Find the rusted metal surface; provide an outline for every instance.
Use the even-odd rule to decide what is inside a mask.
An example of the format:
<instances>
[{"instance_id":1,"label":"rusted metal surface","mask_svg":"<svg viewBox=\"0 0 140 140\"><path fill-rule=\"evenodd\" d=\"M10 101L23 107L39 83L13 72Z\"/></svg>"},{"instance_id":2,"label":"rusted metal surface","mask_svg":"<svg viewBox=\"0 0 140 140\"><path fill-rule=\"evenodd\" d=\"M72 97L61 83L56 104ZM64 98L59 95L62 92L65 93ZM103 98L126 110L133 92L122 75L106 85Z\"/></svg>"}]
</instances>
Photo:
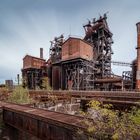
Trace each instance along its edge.
<instances>
[{"instance_id":1,"label":"rusted metal surface","mask_svg":"<svg viewBox=\"0 0 140 140\"><path fill-rule=\"evenodd\" d=\"M137 68L136 81L136 88L139 92L140 90L140 22L136 24L137 28Z\"/></svg>"},{"instance_id":2,"label":"rusted metal surface","mask_svg":"<svg viewBox=\"0 0 140 140\"><path fill-rule=\"evenodd\" d=\"M95 62L94 68L98 69L94 72L94 80L99 79L106 78L110 78L111 76L111 62L112 50L111 46L113 42L112 39L112 35L113 35L110 31L109 27L107 23L107 16L105 13L102 17L101 15L98 19L93 18L93 21L88 20L90 21L85 25L83 26L85 30L85 35L84 40L85 40L91 44L93 45L94 54L93 61L95 61ZM95 82L94 87L94 89L106 90L110 88L113 85L106 83L108 84L96 84Z\"/></svg>"},{"instance_id":3,"label":"rusted metal surface","mask_svg":"<svg viewBox=\"0 0 140 140\"><path fill-rule=\"evenodd\" d=\"M110 78L98 79L93 82L97 83L115 83L123 81L122 80L122 78L117 78L113 77L115 78Z\"/></svg>"},{"instance_id":4,"label":"rusted metal surface","mask_svg":"<svg viewBox=\"0 0 140 140\"><path fill-rule=\"evenodd\" d=\"M50 52L50 58L48 59L50 59L52 64L59 63L61 61L62 53L62 45L64 41L64 36L62 35L58 36L60 37L55 37L53 41L51 41Z\"/></svg>"},{"instance_id":5,"label":"rusted metal surface","mask_svg":"<svg viewBox=\"0 0 140 140\"><path fill-rule=\"evenodd\" d=\"M53 66L52 69L52 88L55 90L59 90L61 87L61 67L59 66Z\"/></svg>"},{"instance_id":6,"label":"rusted metal surface","mask_svg":"<svg viewBox=\"0 0 140 140\"><path fill-rule=\"evenodd\" d=\"M66 90L61 91L57 90L50 91L44 90L29 90L30 95L49 95L47 94L60 95L61 97L61 94L68 96L71 95L75 95L90 96L96 95L99 96L101 95L106 96L112 96L110 97L115 96L119 96L126 97L128 96L133 98L134 97L140 97L140 92L130 91L77 91L71 90L67 91L69 90L64 91Z\"/></svg>"},{"instance_id":7,"label":"rusted metal surface","mask_svg":"<svg viewBox=\"0 0 140 140\"><path fill-rule=\"evenodd\" d=\"M33 89L40 88L41 90L42 86L42 82L43 78L47 76L47 70L46 61L47 60L43 59L43 50L44 49L40 48L40 53L41 57L40 55L41 58L33 57L35 56L26 55L23 59L23 65L22 74L23 82L23 86L28 88L29 89Z\"/></svg>"},{"instance_id":8,"label":"rusted metal surface","mask_svg":"<svg viewBox=\"0 0 140 140\"><path fill-rule=\"evenodd\" d=\"M33 57L35 56L26 55L23 59L23 69L32 68L38 68L38 69L42 67L40 66L44 66L45 60L41 58Z\"/></svg>"},{"instance_id":9,"label":"rusted metal surface","mask_svg":"<svg viewBox=\"0 0 140 140\"><path fill-rule=\"evenodd\" d=\"M108 104L113 104L114 105L126 107L126 108L131 106L135 106L140 107L140 103L136 102L129 101L125 101L113 100L103 100L103 103Z\"/></svg>"},{"instance_id":10,"label":"rusted metal surface","mask_svg":"<svg viewBox=\"0 0 140 140\"><path fill-rule=\"evenodd\" d=\"M67 140L73 140L73 136L77 131L79 128L82 129L86 129L79 123L84 119L81 117L55 112L51 111L47 111L42 109L38 109L20 105L1 102L0 103L0 104L3 108L3 116L4 122L20 130L25 131L43 140Z\"/></svg>"},{"instance_id":11,"label":"rusted metal surface","mask_svg":"<svg viewBox=\"0 0 140 140\"><path fill-rule=\"evenodd\" d=\"M120 106L124 105L129 107L130 106L140 106L139 102L140 100L140 93L138 92L121 92L101 91L89 91L91 92L83 91L48 91L30 91L30 96L32 96L34 98L39 100L40 101L45 101L49 100L52 95L52 97L54 96L59 100L70 100L71 98L89 100L87 101L94 100L99 100L103 102L104 103L110 102L111 104Z\"/></svg>"},{"instance_id":12,"label":"rusted metal surface","mask_svg":"<svg viewBox=\"0 0 140 140\"><path fill-rule=\"evenodd\" d=\"M79 38L75 38L71 37L67 39L62 46L62 61L73 59L77 58L81 58L89 60L92 60L93 58L93 50L92 46L88 44L88 43L83 40Z\"/></svg>"},{"instance_id":13,"label":"rusted metal surface","mask_svg":"<svg viewBox=\"0 0 140 140\"><path fill-rule=\"evenodd\" d=\"M113 35L110 30L107 21L107 17L106 12L104 15L99 17L98 19L94 18L85 25L83 26L85 31L85 37L81 38L71 37L65 40L63 35L58 36L60 37L55 37L53 41L51 41L50 52L50 56L47 62L43 59L43 52L41 48L41 58L31 57L33 56L26 55L23 60L23 68L22 72L23 78L23 85L30 89L42 89L42 79L48 75L51 87L56 90L60 89L65 90L84 90L88 91L93 90L113 90L134 89L136 81L136 72L133 67L133 71L124 71L121 77L113 74L111 67L111 63L125 65L129 65L129 63L117 62L111 60L113 52L112 51L112 44L113 42L112 37ZM139 53L140 39L139 30L138 30L138 54L137 60L140 60L140 51ZM140 66L138 66L137 77L140 77ZM137 85L140 85L140 80L137 80ZM60 67L60 70L56 70L56 66ZM139 29L139 24L138 22L137 27ZM39 76L41 72L42 76ZM60 74L57 73L61 73L61 77Z\"/></svg>"}]
</instances>

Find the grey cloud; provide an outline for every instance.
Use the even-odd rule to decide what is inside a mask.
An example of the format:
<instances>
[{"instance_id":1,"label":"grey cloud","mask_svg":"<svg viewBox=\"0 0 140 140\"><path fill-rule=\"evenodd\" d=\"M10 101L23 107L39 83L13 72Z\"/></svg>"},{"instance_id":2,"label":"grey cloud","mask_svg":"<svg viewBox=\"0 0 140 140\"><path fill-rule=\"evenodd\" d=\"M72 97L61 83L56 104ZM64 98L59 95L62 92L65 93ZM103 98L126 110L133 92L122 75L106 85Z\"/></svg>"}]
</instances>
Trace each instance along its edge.
<instances>
[{"instance_id":1,"label":"grey cloud","mask_svg":"<svg viewBox=\"0 0 140 140\"><path fill-rule=\"evenodd\" d=\"M45 51L45 58L48 58L49 52L50 41L56 36L62 33L66 36L70 35L69 34L81 36L84 35L84 31L82 25L87 22L87 20L109 11L108 21L111 29L114 35L113 38L115 42L112 47L114 51L113 59L120 61L132 61L136 56L135 45L136 47L136 32L135 23L140 20L139 17L140 10L139 7L140 2L137 0L133 1L129 0L116 0L118 1L107 0L58 0L1 0L0 3L0 56L3 59L0 59L0 81L4 79L10 78L14 78L17 73L19 73L22 66L22 59L27 53L32 55L39 56L39 48L43 47ZM115 72L120 71L119 68L115 68Z\"/></svg>"}]
</instances>

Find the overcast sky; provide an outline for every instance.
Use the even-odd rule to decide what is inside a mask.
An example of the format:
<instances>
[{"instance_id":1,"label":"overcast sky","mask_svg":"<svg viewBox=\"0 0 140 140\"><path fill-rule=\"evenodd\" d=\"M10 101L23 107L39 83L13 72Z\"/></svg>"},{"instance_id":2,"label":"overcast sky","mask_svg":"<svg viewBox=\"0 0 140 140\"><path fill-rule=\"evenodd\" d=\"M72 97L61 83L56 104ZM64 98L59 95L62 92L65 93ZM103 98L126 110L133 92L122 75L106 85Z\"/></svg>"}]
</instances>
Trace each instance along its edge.
<instances>
[{"instance_id":1,"label":"overcast sky","mask_svg":"<svg viewBox=\"0 0 140 140\"><path fill-rule=\"evenodd\" d=\"M47 59L49 55L50 40L53 40L54 37L63 34L67 38L69 34L82 37L84 36L83 24L87 23L87 19L97 18L106 12L108 12L108 22L111 32L112 30L114 43L112 47L114 53L113 60L119 61L130 62L136 58L136 51L135 49L137 44L136 35L136 24L140 19L140 0L0 0L0 84L4 82L5 79L11 79L15 80L17 74L21 72L22 64L22 60L25 55L28 54L39 57L39 48L42 47L44 48L44 57ZM128 68L124 67L123 68L113 67L113 71L120 74L123 69L128 71Z\"/></svg>"}]
</instances>

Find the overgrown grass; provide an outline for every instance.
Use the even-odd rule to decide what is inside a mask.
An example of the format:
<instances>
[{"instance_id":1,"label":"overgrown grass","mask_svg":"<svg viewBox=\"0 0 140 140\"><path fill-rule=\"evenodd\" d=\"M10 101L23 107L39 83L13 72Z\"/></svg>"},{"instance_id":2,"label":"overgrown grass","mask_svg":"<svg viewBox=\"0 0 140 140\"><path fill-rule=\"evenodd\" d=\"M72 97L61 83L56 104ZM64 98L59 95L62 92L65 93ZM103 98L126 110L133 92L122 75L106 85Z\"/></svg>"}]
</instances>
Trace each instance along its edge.
<instances>
[{"instance_id":1,"label":"overgrown grass","mask_svg":"<svg viewBox=\"0 0 140 140\"><path fill-rule=\"evenodd\" d=\"M8 100L9 102L21 104L27 104L31 103L32 100L30 99L28 90L24 88L21 86L16 86L12 93L9 95Z\"/></svg>"}]
</instances>

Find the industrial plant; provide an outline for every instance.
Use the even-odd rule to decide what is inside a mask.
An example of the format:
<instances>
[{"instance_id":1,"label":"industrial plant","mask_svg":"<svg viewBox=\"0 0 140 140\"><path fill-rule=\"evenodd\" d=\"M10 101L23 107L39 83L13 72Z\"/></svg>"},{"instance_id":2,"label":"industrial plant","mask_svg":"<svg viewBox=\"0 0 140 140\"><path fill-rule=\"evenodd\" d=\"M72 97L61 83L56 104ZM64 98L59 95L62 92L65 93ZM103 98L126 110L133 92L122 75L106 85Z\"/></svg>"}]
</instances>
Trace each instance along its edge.
<instances>
[{"instance_id":1,"label":"industrial plant","mask_svg":"<svg viewBox=\"0 0 140 140\"><path fill-rule=\"evenodd\" d=\"M0 24L0 92L0 140L140 140L140 15L140 1L122 0L114 1L110 0L27 0L0 0L0 15L1 19Z\"/></svg>"},{"instance_id":2,"label":"industrial plant","mask_svg":"<svg viewBox=\"0 0 140 140\"><path fill-rule=\"evenodd\" d=\"M105 14L97 19L89 20L87 24L83 25L85 34L82 38L78 37L70 36L67 38L62 35L53 39L50 43L49 54L49 58L46 60L43 55L43 48L40 48L40 58L26 54L23 59L22 76L22 83L20 86L19 78L19 74L17 75L18 85L13 88L13 84L12 80L6 80L6 87L1 88L0 99L0 123L3 122L7 128L1 128L0 138L14 140L87 140L91 139L100 140L111 139L126 140L131 139L133 140L140 139L140 120L139 122L140 114L140 22L136 24L137 30L137 57L129 63L123 62L113 61L112 58L113 53L112 49L113 39L112 40L113 35L107 23L107 15ZM129 72L124 69L121 76L112 72L112 64L120 66L128 66L132 68Z\"/></svg>"},{"instance_id":3,"label":"industrial plant","mask_svg":"<svg viewBox=\"0 0 140 140\"><path fill-rule=\"evenodd\" d=\"M50 50L50 55L48 60L46 61L43 56L43 48L40 48L40 58L34 57L35 56L26 55L23 59L22 78L23 76L23 86L29 89L42 89L43 79L47 77L49 84L53 90L60 90L58 89L65 90L140 90L140 68L140 64L139 60L140 54L139 50L140 46L140 23L136 23L137 29L138 38L137 47L137 59L132 61L132 63L129 63L112 61L112 56L113 52L111 47L113 42L112 37L113 35L109 28L107 21L107 15L105 14L99 17L98 19L94 18L85 25L83 27L85 31L85 36L82 38L78 38L70 36L66 38L62 35L56 37L51 41ZM117 75L112 72L111 64L129 66L133 69L130 71L123 71L122 76Z\"/></svg>"}]
</instances>

